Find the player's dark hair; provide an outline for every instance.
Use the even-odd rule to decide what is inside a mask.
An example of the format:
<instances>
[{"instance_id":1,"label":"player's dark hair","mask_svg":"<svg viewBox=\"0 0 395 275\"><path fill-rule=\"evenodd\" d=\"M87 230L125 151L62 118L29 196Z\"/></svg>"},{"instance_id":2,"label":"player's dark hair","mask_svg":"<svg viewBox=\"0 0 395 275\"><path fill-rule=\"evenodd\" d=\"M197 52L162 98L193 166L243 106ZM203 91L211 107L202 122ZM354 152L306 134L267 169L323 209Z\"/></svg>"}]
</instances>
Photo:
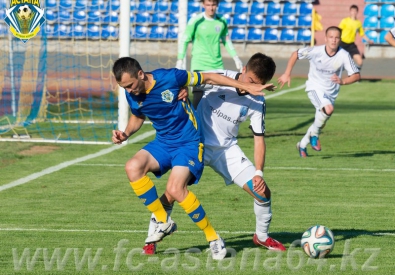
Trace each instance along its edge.
<instances>
[{"instance_id":1,"label":"player's dark hair","mask_svg":"<svg viewBox=\"0 0 395 275\"><path fill-rule=\"evenodd\" d=\"M276 69L276 65L272 58L262 53L256 53L249 59L246 65L246 70L251 72L254 73L257 78L262 81L262 84L264 84L270 80L271 80L274 74Z\"/></svg>"},{"instance_id":2,"label":"player's dark hair","mask_svg":"<svg viewBox=\"0 0 395 275\"><path fill-rule=\"evenodd\" d=\"M138 76L138 72L142 69L138 61L130 57L121 57L114 62L113 69L113 73L117 82L120 82L122 77L123 73L127 73L132 77L137 78Z\"/></svg>"},{"instance_id":3,"label":"player's dark hair","mask_svg":"<svg viewBox=\"0 0 395 275\"><path fill-rule=\"evenodd\" d=\"M350 7L350 11L352 9L356 9L358 13L358 9L359 10L357 5L351 5Z\"/></svg>"},{"instance_id":4,"label":"player's dark hair","mask_svg":"<svg viewBox=\"0 0 395 275\"><path fill-rule=\"evenodd\" d=\"M325 36L329 31L334 30L338 31L340 34L341 36L342 32L342 31L339 27L335 26L331 26L327 28L325 32Z\"/></svg>"},{"instance_id":5,"label":"player's dark hair","mask_svg":"<svg viewBox=\"0 0 395 275\"><path fill-rule=\"evenodd\" d=\"M218 5L220 1L221 0L211 0L209 1L216 2ZM209 0L201 0L201 3L205 3L203 2L207 1Z\"/></svg>"}]
</instances>

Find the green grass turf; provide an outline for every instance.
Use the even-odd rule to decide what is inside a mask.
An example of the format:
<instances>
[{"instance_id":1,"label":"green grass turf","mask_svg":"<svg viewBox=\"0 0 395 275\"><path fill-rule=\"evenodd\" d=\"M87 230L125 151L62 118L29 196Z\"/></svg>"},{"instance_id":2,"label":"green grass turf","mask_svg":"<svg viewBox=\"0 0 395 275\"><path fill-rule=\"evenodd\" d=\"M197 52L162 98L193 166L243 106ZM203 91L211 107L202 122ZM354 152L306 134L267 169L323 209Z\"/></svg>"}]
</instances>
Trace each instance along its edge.
<instances>
[{"instance_id":1,"label":"green grass turf","mask_svg":"<svg viewBox=\"0 0 395 275\"><path fill-rule=\"evenodd\" d=\"M172 218L177 221L179 231L158 244L157 253L153 258L138 255L146 236L149 214L132 192L123 168L125 162L151 138L126 146L111 153L79 163L0 192L0 274L187 274L250 274L254 272L273 274L395 274L392 246L395 236L395 208L393 190L395 151L393 144L395 136L392 125L395 117L393 96L395 81L371 82L363 81L358 84L342 87L333 115L320 135L323 151L316 152L308 148L309 158L301 159L294 147L312 122L314 110L303 90L267 99L266 134L267 152L265 178L272 191L273 220L270 228L271 236L283 242L289 251L278 253L255 247L251 241L255 226L252 199L235 186L225 187L222 179L210 168L206 168L200 183L191 187L202 203L214 227L220 232L233 256L221 262L212 261L206 251L208 246L203 235L179 206L175 206ZM1 142L0 153L1 186L41 171L55 165L97 152L110 146L15 143ZM296 244L305 230L314 224L322 224L330 228L335 235L335 248L327 258L320 260L310 260ZM239 143L251 160L253 151L252 136L247 124L242 126ZM53 148L47 154L21 154L37 145ZM159 193L163 192L167 176L155 181ZM294 79L292 87L303 84L304 79ZM153 129L146 124L139 133Z\"/></svg>"}]
</instances>

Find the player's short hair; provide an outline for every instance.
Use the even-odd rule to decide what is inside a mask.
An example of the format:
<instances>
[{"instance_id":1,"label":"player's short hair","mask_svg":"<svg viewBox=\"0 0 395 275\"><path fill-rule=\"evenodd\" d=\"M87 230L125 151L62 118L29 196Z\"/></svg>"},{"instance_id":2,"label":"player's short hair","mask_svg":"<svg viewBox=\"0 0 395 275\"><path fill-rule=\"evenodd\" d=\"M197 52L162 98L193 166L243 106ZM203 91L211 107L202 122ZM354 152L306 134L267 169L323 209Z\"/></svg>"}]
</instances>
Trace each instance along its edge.
<instances>
[{"instance_id":1,"label":"player's short hair","mask_svg":"<svg viewBox=\"0 0 395 275\"><path fill-rule=\"evenodd\" d=\"M262 53L256 53L249 59L246 65L246 70L248 71L252 71L258 79L262 81L262 84L264 84L270 80L271 80L274 74L276 69L276 65L272 58Z\"/></svg>"},{"instance_id":2,"label":"player's short hair","mask_svg":"<svg viewBox=\"0 0 395 275\"><path fill-rule=\"evenodd\" d=\"M220 0L201 0L201 3L203 3L207 1L213 2L217 2L215 3L219 4Z\"/></svg>"},{"instance_id":3,"label":"player's short hair","mask_svg":"<svg viewBox=\"0 0 395 275\"><path fill-rule=\"evenodd\" d=\"M114 62L113 69L113 73L117 82L120 82L122 77L123 73L127 73L132 77L133 77L137 78L138 74L138 72L142 69L138 61L130 57L121 57Z\"/></svg>"},{"instance_id":4,"label":"player's short hair","mask_svg":"<svg viewBox=\"0 0 395 275\"><path fill-rule=\"evenodd\" d=\"M342 31L339 27L335 26L331 26L327 28L325 32L325 34L326 36L328 32L332 30L335 30L339 32L341 36L342 32Z\"/></svg>"},{"instance_id":5,"label":"player's short hair","mask_svg":"<svg viewBox=\"0 0 395 275\"><path fill-rule=\"evenodd\" d=\"M359 10L357 5L351 5L350 7L350 11L352 9L356 9L358 13L358 9Z\"/></svg>"}]
</instances>

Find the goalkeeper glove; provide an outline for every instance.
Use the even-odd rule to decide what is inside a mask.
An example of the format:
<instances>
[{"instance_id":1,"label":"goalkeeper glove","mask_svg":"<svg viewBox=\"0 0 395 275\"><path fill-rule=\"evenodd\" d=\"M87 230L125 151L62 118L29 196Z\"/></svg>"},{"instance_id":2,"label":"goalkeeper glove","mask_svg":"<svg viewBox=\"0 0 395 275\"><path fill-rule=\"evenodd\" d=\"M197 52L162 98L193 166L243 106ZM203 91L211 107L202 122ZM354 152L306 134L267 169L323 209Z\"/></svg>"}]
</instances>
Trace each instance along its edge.
<instances>
[{"instance_id":1,"label":"goalkeeper glove","mask_svg":"<svg viewBox=\"0 0 395 275\"><path fill-rule=\"evenodd\" d=\"M242 62L238 56L234 56L233 58L237 69L241 72L243 67L243 63Z\"/></svg>"},{"instance_id":2,"label":"goalkeeper glove","mask_svg":"<svg viewBox=\"0 0 395 275\"><path fill-rule=\"evenodd\" d=\"M185 70L185 67L184 60L180 59L178 61L177 59L176 66L174 66L178 69L183 70Z\"/></svg>"}]
</instances>

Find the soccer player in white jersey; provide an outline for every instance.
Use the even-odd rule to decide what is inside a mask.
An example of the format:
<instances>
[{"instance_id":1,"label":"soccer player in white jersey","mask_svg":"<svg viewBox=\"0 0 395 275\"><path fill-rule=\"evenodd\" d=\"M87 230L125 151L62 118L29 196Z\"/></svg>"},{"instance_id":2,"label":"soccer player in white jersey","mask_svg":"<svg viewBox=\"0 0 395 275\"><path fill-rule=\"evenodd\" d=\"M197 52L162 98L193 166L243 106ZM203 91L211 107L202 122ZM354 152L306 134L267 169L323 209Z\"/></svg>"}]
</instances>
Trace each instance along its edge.
<instances>
[{"instance_id":1,"label":"soccer player in white jersey","mask_svg":"<svg viewBox=\"0 0 395 275\"><path fill-rule=\"evenodd\" d=\"M201 121L201 126L205 141L204 164L210 167L223 177L226 185L234 183L253 197L254 201L253 207L256 218L256 227L253 241L255 245L265 247L271 250L283 251L287 250L281 243L268 235L269 226L272 218L271 203L271 192L264 179L263 173L265 161L266 148L264 136L265 132L265 118L266 106L264 96L254 96L231 87L225 87L202 85L201 87L204 91L204 95L198 106L197 114ZM249 60L241 73L227 70L215 70L219 73L242 82L263 84L267 82L273 77L276 67L272 58L260 53L256 53ZM250 119L250 128L254 136L254 159L255 165L249 160L237 143L237 137L239 129L239 124ZM143 249L145 254L155 254L155 244L148 244ZM155 216L151 217L149 232L155 227ZM164 204L169 214L172 208Z\"/></svg>"},{"instance_id":2,"label":"soccer player in white jersey","mask_svg":"<svg viewBox=\"0 0 395 275\"><path fill-rule=\"evenodd\" d=\"M385 35L385 39L391 46L395 47L395 27L393 28Z\"/></svg>"},{"instance_id":3,"label":"soccer player in white jersey","mask_svg":"<svg viewBox=\"0 0 395 275\"><path fill-rule=\"evenodd\" d=\"M285 73L277 79L281 89L286 82L289 88L291 77L291 72L297 60L302 59L308 59L310 63L310 67L306 84L306 91L309 98L316 110L314 123L308 128L307 132L300 142L297 143L297 148L301 157L308 157L306 146L310 143L313 150L321 151L321 144L319 140L319 136L320 132L334 111L334 104L339 92L340 85L348 85L360 80L360 75L359 70L348 52L339 47L341 31L338 27L333 26L326 29L325 40L325 45L302 48L292 53L287 65ZM344 78L341 77L344 69L347 71L348 76Z\"/></svg>"}]
</instances>

